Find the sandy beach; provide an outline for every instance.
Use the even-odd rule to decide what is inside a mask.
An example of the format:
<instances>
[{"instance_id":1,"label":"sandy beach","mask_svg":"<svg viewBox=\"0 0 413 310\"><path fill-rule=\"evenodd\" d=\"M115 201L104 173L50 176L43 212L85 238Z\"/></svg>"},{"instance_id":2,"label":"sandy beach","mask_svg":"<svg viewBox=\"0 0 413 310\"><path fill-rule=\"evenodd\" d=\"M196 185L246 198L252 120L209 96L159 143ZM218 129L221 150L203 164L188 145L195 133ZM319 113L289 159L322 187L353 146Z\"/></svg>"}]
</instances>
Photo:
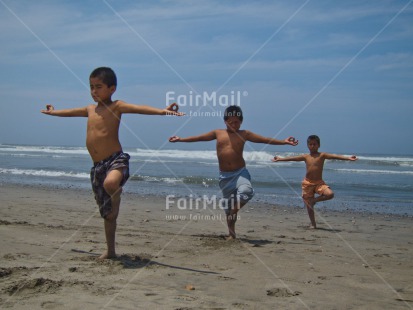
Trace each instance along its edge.
<instances>
[{"instance_id":1,"label":"sandy beach","mask_svg":"<svg viewBox=\"0 0 413 310\"><path fill-rule=\"evenodd\" d=\"M329 211L318 212L318 230L307 230L309 222L305 209L257 203L253 201L241 210L237 228L238 240L226 241L223 237L227 232L222 210L181 210L174 206L167 210L164 198L123 193L117 233L117 259L100 261L96 259L105 249L103 224L90 191L37 187L2 185L0 189L1 201L0 240L0 307L22 309L257 309L413 309L413 219L409 217Z\"/></svg>"}]
</instances>

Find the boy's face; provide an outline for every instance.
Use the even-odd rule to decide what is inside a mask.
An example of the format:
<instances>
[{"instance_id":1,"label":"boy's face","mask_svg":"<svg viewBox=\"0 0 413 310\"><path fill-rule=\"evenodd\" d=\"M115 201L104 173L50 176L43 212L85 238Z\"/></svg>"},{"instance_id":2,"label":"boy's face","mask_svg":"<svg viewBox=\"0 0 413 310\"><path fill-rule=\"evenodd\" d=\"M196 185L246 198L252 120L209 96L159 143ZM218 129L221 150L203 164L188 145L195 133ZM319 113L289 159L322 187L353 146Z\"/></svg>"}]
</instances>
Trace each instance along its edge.
<instances>
[{"instance_id":1,"label":"boy's face","mask_svg":"<svg viewBox=\"0 0 413 310\"><path fill-rule=\"evenodd\" d=\"M90 87L91 95L94 101L97 102L105 102L112 99L111 98L112 94L115 92L116 88L114 85L109 87L100 79L98 78L90 78Z\"/></svg>"},{"instance_id":2,"label":"boy's face","mask_svg":"<svg viewBox=\"0 0 413 310\"><path fill-rule=\"evenodd\" d=\"M225 121L226 127L227 125L227 130L231 132L236 132L239 130L242 123L238 117L236 116L231 116Z\"/></svg>"},{"instance_id":3,"label":"boy's face","mask_svg":"<svg viewBox=\"0 0 413 310\"><path fill-rule=\"evenodd\" d=\"M316 140L312 139L311 139L307 141L307 146L310 152L310 153L317 152L320 146Z\"/></svg>"}]
</instances>

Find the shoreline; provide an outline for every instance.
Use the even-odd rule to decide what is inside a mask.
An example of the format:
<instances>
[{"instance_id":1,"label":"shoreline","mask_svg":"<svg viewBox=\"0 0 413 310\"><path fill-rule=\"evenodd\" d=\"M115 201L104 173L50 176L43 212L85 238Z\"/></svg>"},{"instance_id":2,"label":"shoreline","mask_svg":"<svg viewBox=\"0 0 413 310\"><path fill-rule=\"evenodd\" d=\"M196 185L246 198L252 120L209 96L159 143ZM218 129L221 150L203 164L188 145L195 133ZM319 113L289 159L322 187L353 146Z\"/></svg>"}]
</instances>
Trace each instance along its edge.
<instances>
[{"instance_id":1,"label":"shoreline","mask_svg":"<svg viewBox=\"0 0 413 310\"><path fill-rule=\"evenodd\" d=\"M345 214L357 216L372 216L388 218L409 218L413 219L413 215L393 213L388 212L372 211L353 209L345 206L341 211L336 208L329 209L330 200L316 205L316 213L318 212L336 214ZM80 192L93 198L92 189L81 186L52 184L26 184L4 183L0 182L0 187L19 190L26 188L36 190L41 190L74 191ZM195 208L195 200L201 197L196 197L192 196L175 194L176 195L170 195L164 192L159 194L145 193L138 193L130 192L124 189L121 197L129 197L126 199L137 200L142 198L155 200L166 205L166 196L173 196L177 199L182 199L188 201L188 206L192 203ZM301 200L299 204L290 204L271 203L260 199L260 198L255 197L240 211L242 212L251 208L251 205L254 205L253 209L259 210L261 208L281 208L289 211L296 212L305 211L305 210ZM218 201L222 197L218 193L217 197ZM92 202L97 209L97 206L94 200ZM216 211L221 211L217 205Z\"/></svg>"},{"instance_id":2,"label":"shoreline","mask_svg":"<svg viewBox=\"0 0 413 310\"><path fill-rule=\"evenodd\" d=\"M306 211L302 208L257 203L253 201L242 209L237 224L237 240L229 241L224 240L227 230L219 209L216 219L208 219L209 211L165 209L165 197L123 193L117 232L117 259L96 261L105 248L103 225L91 190L66 189L32 186L9 186L1 183L0 192L2 199L0 227L1 234L0 307L7 308L31 309L36 308L58 309L64 307L70 309L122 308L127 309L145 308L180 309L218 308L223 309L413 309L413 243L412 239L413 227L411 217L381 215L342 211L319 211L318 230L307 230L309 220ZM193 216L187 220L166 218L173 214Z\"/></svg>"}]
</instances>

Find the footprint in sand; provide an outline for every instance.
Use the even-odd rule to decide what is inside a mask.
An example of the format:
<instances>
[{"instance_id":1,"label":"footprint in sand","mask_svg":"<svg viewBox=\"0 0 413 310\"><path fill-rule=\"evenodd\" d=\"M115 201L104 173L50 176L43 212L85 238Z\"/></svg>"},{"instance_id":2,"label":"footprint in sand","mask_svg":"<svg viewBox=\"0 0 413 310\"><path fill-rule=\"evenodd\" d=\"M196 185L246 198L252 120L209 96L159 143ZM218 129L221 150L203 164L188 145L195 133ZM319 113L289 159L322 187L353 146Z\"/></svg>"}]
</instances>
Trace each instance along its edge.
<instances>
[{"instance_id":1,"label":"footprint in sand","mask_svg":"<svg viewBox=\"0 0 413 310\"><path fill-rule=\"evenodd\" d=\"M54 302L48 301L47 302L43 302L41 305L42 308L45 309L62 309L63 306L65 306L61 303Z\"/></svg>"},{"instance_id":2,"label":"footprint in sand","mask_svg":"<svg viewBox=\"0 0 413 310\"><path fill-rule=\"evenodd\" d=\"M301 292L295 291L293 292L289 290L286 288L274 288L266 291L268 296L279 297L288 297L297 296L301 294Z\"/></svg>"},{"instance_id":3,"label":"footprint in sand","mask_svg":"<svg viewBox=\"0 0 413 310\"><path fill-rule=\"evenodd\" d=\"M0 278L1 278L11 275L12 271L11 268L0 268Z\"/></svg>"},{"instance_id":4,"label":"footprint in sand","mask_svg":"<svg viewBox=\"0 0 413 310\"><path fill-rule=\"evenodd\" d=\"M187 301L194 301L198 299L198 298L194 296L184 295L177 295L175 298L175 299Z\"/></svg>"},{"instance_id":5,"label":"footprint in sand","mask_svg":"<svg viewBox=\"0 0 413 310\"><path fill-rule=\"evenodd\" d=\"M15 282L11 285L3 289L2 291L11 295L19 294L20 295L26 296L42 294L54 294L65 287L70 287L81 286L83 290L88 289L93 287L94 282L86 281L76 281L53 280L41 277L28 280L23 280Z\"/></svg>"},{"instance_id":6,"label":"footprint in sand","mask_svg":"<svg viewBox=\"0 0 413 310\"><path fill-rule=\"evenodd\" d=\"M63 281L56 281L48 279L42 278L38 278L25 281L21 281L4 289L4 291L12 295L18 293L27 293L31 294L44 293L54 293L62 287Z\"/></svg>"},{"instance_id":7,"label":"footprint in sand","mask_svg":"<svg viewBox=\"0 0 413 310\"><path fill-rule=\"evenodd\" d=\"M11 276L13 274L17 272L21 272L21 271L25 272L29 270L33 270L38 268L30 268L30 269L24 266L18 266L16 267L6 268L0 267L0 278Z\"/></svg>"}]
</instances>

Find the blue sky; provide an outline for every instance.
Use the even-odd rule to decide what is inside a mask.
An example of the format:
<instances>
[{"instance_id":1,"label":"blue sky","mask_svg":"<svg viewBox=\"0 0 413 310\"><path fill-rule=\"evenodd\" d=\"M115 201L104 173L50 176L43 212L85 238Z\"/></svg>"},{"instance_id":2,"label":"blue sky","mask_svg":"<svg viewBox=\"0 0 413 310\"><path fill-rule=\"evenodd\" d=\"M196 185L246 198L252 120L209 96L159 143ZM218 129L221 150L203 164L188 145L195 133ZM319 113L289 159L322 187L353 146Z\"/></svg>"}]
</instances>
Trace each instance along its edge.
<instances>
[{"instance_id":1,"label":"blue sky","mask_svg":"<svg viewBox=\"0 0 413 310\"><path fill-rule=\"evenodd\" d=\"M259 134L280 139L293 135L303 142L293 150L306 152L305 139L309 134L318 134L322 142L322 151L350 154L371 153L413 154L413 144L410 136L413 132L413 1L323 1L319 0L281 1L67 1L20 1L0 0L0 84L2 99L0 106L0 143L81 146L85 144L86 119L49 117L39 112L47 104L53 104L57 109L83 106L92 103L88 87L88 78L91 71L98 66L111 66L118 75L118 88L113 98L133 103L165 107L168 93L187 102L180 109L190 115L180 118L154 116L124 115L120 134L122 144L127 147L214 149L214 143L170 144L166 141L173 133L185 137L225 126L219 113L224 110L225 100L231 98L231 94L239 94L239 103L245 113L243 127ZM216 100L209 100L207 105L189 103L190 96L216 94ZM250 144L246 150L289 151L293 148Z\"/></svg>"}]
</instances>

